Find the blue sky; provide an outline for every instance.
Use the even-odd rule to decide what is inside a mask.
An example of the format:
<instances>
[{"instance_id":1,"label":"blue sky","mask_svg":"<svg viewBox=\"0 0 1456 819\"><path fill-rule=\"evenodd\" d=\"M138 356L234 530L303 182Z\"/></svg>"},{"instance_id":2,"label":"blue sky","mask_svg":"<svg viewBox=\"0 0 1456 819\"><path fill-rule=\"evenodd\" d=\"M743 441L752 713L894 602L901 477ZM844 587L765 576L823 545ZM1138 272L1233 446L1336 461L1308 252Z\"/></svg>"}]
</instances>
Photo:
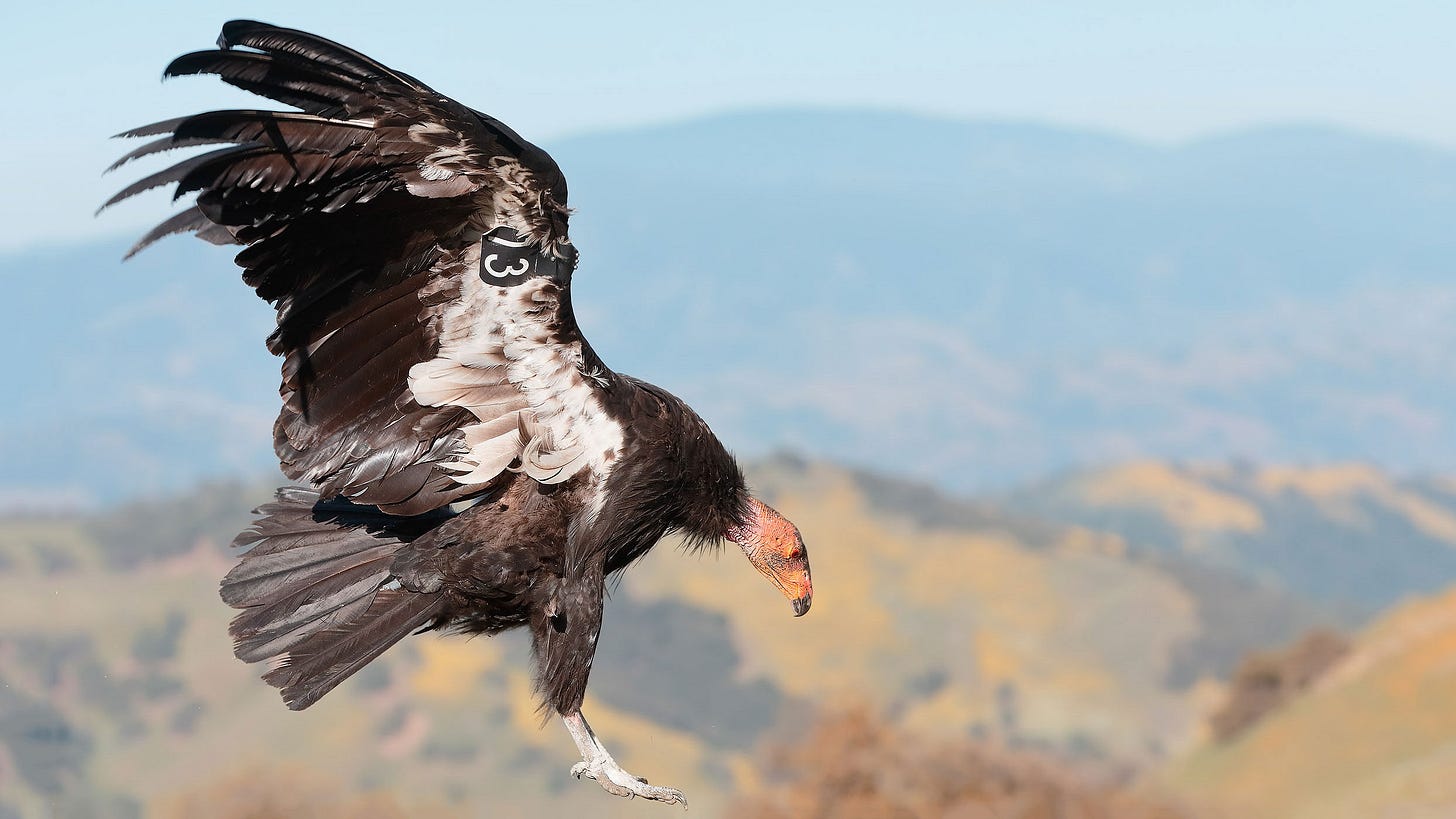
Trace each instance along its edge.
<instances>
[{"instance_id":1,"label":"blue sky","mask_svg":"<svg viewBox=\"0 0 1456 819\"><path fill-rule=\"evenodd\" d=\"M1015 119L1094 129L1165 143L1274 122L1324 122L1456 148L1456 57L1449 40L1456 27L1456 2L1058 2L836 3L738 2L725 6L671 2L609 3L416 3L373 12L363 3L31 3L8 11L0 55L7 78L5 127L0 132L4 214L0 250L126 232L154 219L163 206L152 198L93 220L89 213L122 179L97 176L120 147L104 137L129 126L195 110L232 106L249 98L204 78L158 83L159 70L178 53L208 47L226 18L249 17L316 31L391 63L467 103L501 117L534 140L675 120L730 109L790 106L868 106L959 118Z\"/></svg>"}]
</instances>

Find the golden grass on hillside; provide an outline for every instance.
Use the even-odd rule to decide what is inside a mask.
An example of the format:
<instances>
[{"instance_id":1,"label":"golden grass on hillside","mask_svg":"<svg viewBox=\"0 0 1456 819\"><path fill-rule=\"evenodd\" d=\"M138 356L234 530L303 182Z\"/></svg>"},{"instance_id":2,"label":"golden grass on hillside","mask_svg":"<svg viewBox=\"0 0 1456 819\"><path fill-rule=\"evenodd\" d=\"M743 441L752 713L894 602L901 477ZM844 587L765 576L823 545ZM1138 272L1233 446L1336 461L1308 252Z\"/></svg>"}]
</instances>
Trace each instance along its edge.
<instances>
[{"instance_id":1,"label":"golden grass on hillside","mask_svg":"<svg viewBox=\"0 0 1456 819\"><path fill-rule=\"evenodd\" d=\"M1198 629L1194 600L1171 578L1076 530L1032 549L1007 527L940 528L876 513L864 490L841 473L824 470L798 482L805 488L775 496L775 505L796 521L808 540L817 593L811 613L795 620L780 597L739 555L726 551L719 560L691 561L663 547L631 570L623 588L638 599L678 599L728 616L745 679L767 678L793 696L818 704L865 701L878 708L897 707L904 725L931 733L963 734L973 729L1065 740L1075 736L1094 737L1106 752L1125 759L1145 759L1152 745L1177 746L1196 731L1197 715L1165 683L1174 648L1193 637ZM935 689L907 697L917 687Z\"/></svg>"},{"instance_id":2,"label":"golden grass on hillside","mask_svg":"<svg viewBox=\"0 0 1456 819\"><path fill-rule=\"evenodd\" d=\"M1230 743L1207 747L1170 771L1167 782L1182 793L1222 806L1231 816L1279 819L1364 819L1371 816L1456 817L1456 592L1455 588L1439 596L1405 605L1386 615L1357 639L1354 649L1308 691Z\"/></svg>"},{"instance_id":3,"label":"golden grass on hillside","mask_svg":"<svg viewBox=\"0 0 1456 819\"><path fill-rule=\"evenodd\" d=\"M1146 461L1131 463L1097 473L1085 479L1081 488L1082 499L1094 505L1133 505L1157 510L1167 521L1195 530L1226 530L1242 532L1258 532L1265 524L1258 508L1247 500L1215 488L1183 474L1173 467L1159 462Z\"/></svg>"},{"instance_id":4,"label":"golden grass on hillside","mask_svg":"<svg viewBox=\"0 0 1456 819\"><path fill-rule=\"evenodd\" d=\"M1259 471L1256 484L1266 494L1275 495L1285 492L1299 493L1317 503L1324 512L1337 519L1351 523L1359 523L1367 518L1357 502L1363 499L1373 500L1408 519L1416 528L1433 538L1456 544L1456 515L1428 498L1401 486L1375 467L1364 464L1343 464L1318 468L1296 467L1266 467Z\"/></svg>"}]
</instances>

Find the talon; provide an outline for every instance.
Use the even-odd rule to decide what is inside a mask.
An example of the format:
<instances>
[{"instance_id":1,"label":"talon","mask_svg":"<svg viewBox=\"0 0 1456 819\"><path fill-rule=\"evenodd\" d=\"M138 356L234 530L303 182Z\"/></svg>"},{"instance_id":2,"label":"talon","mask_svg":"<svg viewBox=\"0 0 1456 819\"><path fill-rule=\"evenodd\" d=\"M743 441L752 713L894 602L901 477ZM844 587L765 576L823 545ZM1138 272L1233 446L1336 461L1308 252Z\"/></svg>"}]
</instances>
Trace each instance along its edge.
<instances>
[{"instance_id":1,"label":"talon","mask_svg":"<svg viewBox=\"0 0 1456 819\"><path fill-rule=\"evenodd\" d=\"M609 757L577 763L570 772L578 779L585 777L596 781L602 789L613 795L631 799L637 797L669 804L680 804L687 807L687 799L682 792L672 788L651 785L646 778L633 775L624 770Z\"/></svg>"},{"instance_id":2,"label":"talon","mask_svg":"<svg viewBox=\"0 0 1456 819\"><path fill-rule=\"evenodd\" d=\"M584 776L597 782L600 787L612 795L629 798L639 797L668 804L681 803L686 809L688 800L681 791L667 787L651 785L645 777L638 777L623 769L601 745L579 712L563 715L563 719L577 744L583 760L572 767L571 772L578 780Z\"/></svg>"}]
</instances>

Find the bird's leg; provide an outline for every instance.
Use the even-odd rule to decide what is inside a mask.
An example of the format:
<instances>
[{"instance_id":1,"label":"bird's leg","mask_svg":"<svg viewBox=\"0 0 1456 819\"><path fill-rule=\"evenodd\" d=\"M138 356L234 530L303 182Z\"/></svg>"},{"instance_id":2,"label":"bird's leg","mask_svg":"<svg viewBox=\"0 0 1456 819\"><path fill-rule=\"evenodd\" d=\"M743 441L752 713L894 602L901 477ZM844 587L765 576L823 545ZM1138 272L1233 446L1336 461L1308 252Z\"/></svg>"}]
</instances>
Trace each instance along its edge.
<instances>
[{"instance_id":1,"label":"bird's leg","mask_svg":"<svg viewBox=\"0 0 1456 819\"><path fill-rule=\"evenodd\" d=\"M571 771L572 775L578 778L586 777L595 780L604 790L614 795L628 798L637 796L669 804L680 803L687 808L687 799L682 792L672 788L649 785L646 779L634 776L622 768L607 751L592 731L581 712L577 711L563 715L563 720L582 756L582 761L574 766Z\"/></svg>"}]
</instances>

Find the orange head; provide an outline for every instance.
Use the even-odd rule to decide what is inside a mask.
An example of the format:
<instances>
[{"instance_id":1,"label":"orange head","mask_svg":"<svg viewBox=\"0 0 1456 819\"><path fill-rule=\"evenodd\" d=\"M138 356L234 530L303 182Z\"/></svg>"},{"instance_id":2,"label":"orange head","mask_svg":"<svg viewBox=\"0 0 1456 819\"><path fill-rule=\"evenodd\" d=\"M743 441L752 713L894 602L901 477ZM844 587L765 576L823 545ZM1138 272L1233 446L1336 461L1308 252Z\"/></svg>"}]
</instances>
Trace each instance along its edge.
<instances>
[{"instance_id":1,"label":"orange head","mask_svg":"<svg viewBox=\"0 0 1456 819\"><path fill-rule=\"evenodd\" d=\"M724 536L739 545L745 555L758 571L771 581L791 601L796 617L807 613L812 601L812 585L807 551L797 528L779 513L755 498L749 498L749 511L743 526L732 526Z\"/></svg>"}]
</instances>

